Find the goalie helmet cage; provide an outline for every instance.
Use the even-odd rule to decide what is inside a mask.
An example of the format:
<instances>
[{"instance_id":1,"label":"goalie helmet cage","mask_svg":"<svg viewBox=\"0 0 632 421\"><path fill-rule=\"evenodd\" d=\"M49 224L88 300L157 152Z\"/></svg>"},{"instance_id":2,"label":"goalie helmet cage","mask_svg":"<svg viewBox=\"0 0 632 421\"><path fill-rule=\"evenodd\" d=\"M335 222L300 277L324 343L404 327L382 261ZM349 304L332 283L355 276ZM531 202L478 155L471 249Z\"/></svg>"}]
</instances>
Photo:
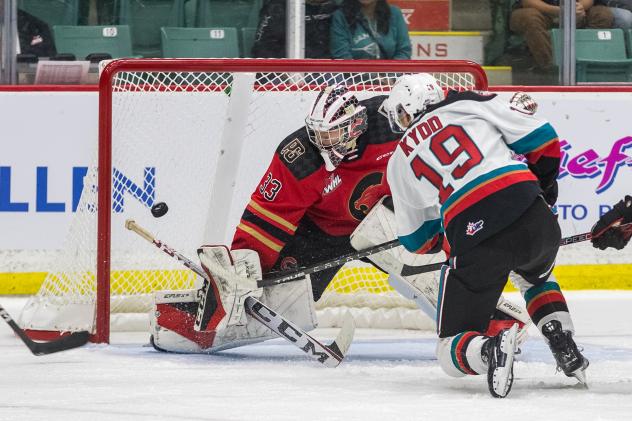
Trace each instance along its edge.
<instances>
[{"instance_id":1,"label":"goalie helmet cage","mask_svg":"<svg viewBox=\"0 0 632 421\"><path fill-rule=\"evenodd\" d=\"M344 83L362 99L386 93L400 74L431 72L444 88L486 90L488 83L483 69L475 63L466 61L367 61L256 59L123 59L109 62L102 71L99 86L99 132L96 158L84 176L82 193L61 253L37 294L30 298L21 314L21 323L33 339L51 339L63 332L89 329L92 342L109 342L111 322L126 319L124 315L151 311L152 291L195 288L197 280L193 274L124 229L124 219L133 218L183 254L191 256L200 244L228 242L253 189L257 186L279 142L303 124L309 106L320 89L334 83ZM339 273L319 302L318 307L345 305L351 301L346 293L362 291L372 298L369 307L380 307L381 294L393 301L385 305L414 308L414 304L397 296L376 270L355 265L346 273ZM160 219L152 218L149 209L160 200L169 204L169 213Z\"/></svg>"}]
</instances>

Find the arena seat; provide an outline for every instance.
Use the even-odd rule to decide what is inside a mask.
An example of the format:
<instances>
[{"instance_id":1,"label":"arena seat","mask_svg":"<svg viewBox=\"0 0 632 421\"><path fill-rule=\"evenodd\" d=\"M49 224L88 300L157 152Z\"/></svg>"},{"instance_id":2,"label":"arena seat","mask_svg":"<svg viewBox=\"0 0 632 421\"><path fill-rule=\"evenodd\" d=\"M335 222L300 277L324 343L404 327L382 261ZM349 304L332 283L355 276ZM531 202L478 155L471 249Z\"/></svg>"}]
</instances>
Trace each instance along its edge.
<instances>
[{"instance_id":1,"label":"arena seat","mask_svg":"<svg viewBox=\"0 0 632 421\"><path fill-rule=\"evenodd\" d=\"M51 27L55 25L77 25L79 22L79 0L18 0L18 8L49 24Z\"/></svg>"},{"instance_id":2,"label":"arena seat","mask_svg":"<svg viewBox=\"0 0 632 421\"><path fill-rule=\"evenodd\" d=\"M111 58L132 57L132 46L129 26L124 25L116 26L72 26L54 25L53 31L56 47L59 54L67 53L72 54L79 60L84 60L89 54L109 54Z\"/></svg>"},{"instance_id":3,"label":"arena seat","mask_svg":"<svg viewBox=\"0 0 632 421\"><path fill-rule=\"evenodd\" d=\"M117 0L118 22L121 25L129 25L131 33L132 47L134 54L146 57L160 57L161 51L161 27L183 27L185 22L184 17L184 0Z\"/></svg>"},{"instance_id":4,"label":"arena seat","mask_svg":"<svg viewBox=\"0 0 632 421\"><path fill-rule=\"evenodd\" d=\"M632 59L627 57L623 29L576 29L576 81L581 82L626 82L632 80ZM562 36L560 29L552 29L552 35L555 63L559 64L560 60Z\"/></svg>"},{"instance_id":5,"label":"arena seat","mask_svg":"<svg viewBox=\"0 0 632 421\"><path fill-rule=\"evenodd\" d=\"M242 53L242 57L252 57L252 47L254 43L257 28L251 27L245 27L241 29L241 45L240 43Z\"/></svg>"},{"instance_id":6,"label":"arena seat","mask_svg":"<svg viewBox=\"0 0 632 421\"><path fill-rule=\"evenodd\" d=\"M162 51L163 57L174 58L185 58L189 57L202 58L214 58L227 57L232 58L239 57L239 46L236 28L228 28L224 27L216 28L187 28L163 27L161 29Z\"/></svg>"},{"instance_id":7,"label":"arena seat","mask_svg":"<svg viewBox=\"0 0 632 421\"><path fill-rule=\"evenodd\" d=\"M195 24L198 27L235 27L239 31L245 27L256 27L258 23L258 17L262 2L261 0L197 0L197 6Z\"/></svg>"}]
</instances>

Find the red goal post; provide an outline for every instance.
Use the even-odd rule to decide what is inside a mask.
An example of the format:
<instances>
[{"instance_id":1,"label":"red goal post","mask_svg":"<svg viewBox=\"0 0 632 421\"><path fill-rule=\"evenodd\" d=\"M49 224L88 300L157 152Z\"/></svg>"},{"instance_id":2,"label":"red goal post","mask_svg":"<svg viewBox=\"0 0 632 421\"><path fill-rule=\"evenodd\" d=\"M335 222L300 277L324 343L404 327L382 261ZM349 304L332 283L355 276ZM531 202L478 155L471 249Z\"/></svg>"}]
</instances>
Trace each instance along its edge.
<instances>
[{"instance_id":1,"label":"red goal post","mask_svg":"<svg viewBox=\"0 0 632 421\"><path fill-rule=\"evenodd\" d=\"M367 61L256 59L125 59L111 61L103 68L99 85L99 132L96 159L85 178L82 197L57 267L49 273L39 293L27 302L21 321L34 338L47 338L51 333L85 329L91 330L93 342L109 342L111 315L149 312L152 292L159 289L183 289L195 287L194 277L147 245L123 232L121 221L132 216L170 245L190 257L202 243L226 243L249 196L263 172L276 145L303 122L307 107L317 91L332 83L344 83L357 92L360 98L386 93L399 74L424 72L433 73L445 88L487 90L487 78L480 65L465 61ZM164 219L150 218L149 209L152 204L164 199L171 209Z\"/></svg>"}]
</instances>

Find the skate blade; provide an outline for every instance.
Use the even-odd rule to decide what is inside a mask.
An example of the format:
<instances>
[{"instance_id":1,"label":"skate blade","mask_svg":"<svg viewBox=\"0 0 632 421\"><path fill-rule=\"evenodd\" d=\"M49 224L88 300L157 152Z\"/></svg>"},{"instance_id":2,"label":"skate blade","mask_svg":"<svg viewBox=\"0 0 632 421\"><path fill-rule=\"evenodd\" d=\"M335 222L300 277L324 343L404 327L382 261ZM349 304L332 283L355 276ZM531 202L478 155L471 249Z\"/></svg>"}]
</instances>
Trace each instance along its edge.
<instances>
[{"instance_id":1,"label":"skate blade","mask_svg":"<svg viewBox=\"0 0 632 421\"><path fill-rule=\"evenodd\" d=\"M585 359L583 364L582 367L575 371L576 372L571 373L571 376L576 378L581 386L586 389L588 389L587 377L586 373L586 369L589 365L588 360Z\"/></svg>"}]
</instances>

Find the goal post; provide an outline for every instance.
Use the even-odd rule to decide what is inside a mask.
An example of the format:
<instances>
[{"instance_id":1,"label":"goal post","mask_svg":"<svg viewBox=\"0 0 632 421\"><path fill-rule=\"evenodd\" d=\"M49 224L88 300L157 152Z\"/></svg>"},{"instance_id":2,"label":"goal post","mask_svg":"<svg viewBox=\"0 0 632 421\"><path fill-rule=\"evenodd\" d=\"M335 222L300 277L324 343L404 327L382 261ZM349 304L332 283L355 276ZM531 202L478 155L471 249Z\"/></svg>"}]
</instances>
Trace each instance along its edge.
<instances>
[{"instance_id":1,"label":"goal post","mask_svg":"<svg viewBox=\"0 0 632 421\"><path fill-rule=\"evenodd\" d=\"M91 330L93 342L108 342L113 315L146 314L151 308L152 293L157 290L195 288L197 280L193 275L124 231L123 220L131 217L186 255L192 256L200 244L228 244L251 192L255 189L279 141L302 125L310 104L321 89L333 83L345 83L360 99L387 94L396 78L405 73L431 72L444 88L486 90L486 75L479 65L465 61L410 61L245 59L123 59L109 62L102 70L99 86L99 132L95 158L84 179L83 191L62 251L38 293L28 300L21 317L21 323L34 338L44 338L51 334L84 329ZM342 294L395 295L376 270L357 265L351 267L348 275L341 273L330 286ZM164 218L153 218L148 209L160 200L169 204L169 211ZM354 299L347 297L337 301L347 306ZM378 298L369 307L380 308ZM386 306L402 303L396 299Z\"/></svg>"}]
</instances>

